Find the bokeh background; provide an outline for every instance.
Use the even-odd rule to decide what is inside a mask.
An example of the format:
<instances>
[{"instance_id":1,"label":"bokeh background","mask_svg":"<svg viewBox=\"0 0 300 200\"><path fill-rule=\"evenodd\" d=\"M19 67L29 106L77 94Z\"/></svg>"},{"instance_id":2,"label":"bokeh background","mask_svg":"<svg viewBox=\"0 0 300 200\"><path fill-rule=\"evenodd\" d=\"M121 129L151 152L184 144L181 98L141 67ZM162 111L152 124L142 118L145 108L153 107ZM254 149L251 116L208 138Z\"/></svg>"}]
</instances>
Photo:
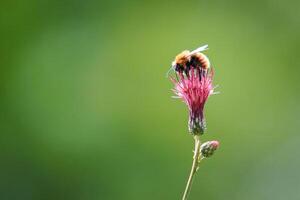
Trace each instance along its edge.
<instances>
[{"instance_id":1,"label":"bokeh background","mask_svg":"<svg viewBox=\"0 0 300 200\"><path fill-rule=\"evenodd\" d=\"M222 146L212 158L203 162L193 185L190 199L228 200L300 200L300 180L299 137L300 119L299 69L300 23L299 1L256 0L250 1L141 1L47 0L1 1L0 76L1 97L0 102L0 200L127 200L180 199L186 183L192 160L193 139L187 132L187 110L185 105L178 100L170 99L172 84L165 76L175 55L185 49L193 49L208 43L210 48L207 53L215 69L215 84L221 85L218 89L221 93L210 98L206 106L208 129L202 140L218 139Z\"/></svg>"}]
</instances>

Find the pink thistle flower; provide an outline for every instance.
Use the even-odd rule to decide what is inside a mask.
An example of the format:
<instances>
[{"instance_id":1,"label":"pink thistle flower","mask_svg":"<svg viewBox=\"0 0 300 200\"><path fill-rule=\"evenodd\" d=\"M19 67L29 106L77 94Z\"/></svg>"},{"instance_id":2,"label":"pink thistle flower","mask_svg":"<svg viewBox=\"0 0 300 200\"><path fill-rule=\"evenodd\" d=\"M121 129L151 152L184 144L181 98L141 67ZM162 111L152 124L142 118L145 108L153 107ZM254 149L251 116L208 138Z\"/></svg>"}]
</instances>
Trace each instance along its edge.
<instances>
[{"instance_id":1,"label":"pink thistle flower","mask_svg":"<svg viewBox=\"0 0 300 200\"><path fill-rule=\"evenodd\" d=\"M175 71L175 77L169 77L174 84L173 92L177 95L176 98L182 99L184 103L188 106L189 112L189 120L188 124L189 132L195 135L203 134L206 127L205 119L204 114L204 107L207 100L210 95L214 94L214 88L212 82L214 73L212 69L210 69L210 64L208 58L202 53L193 51L191 54L189 51L185 51L180 54L176 56L175 60L172 67Z\"/></svg>"}]
</instances>

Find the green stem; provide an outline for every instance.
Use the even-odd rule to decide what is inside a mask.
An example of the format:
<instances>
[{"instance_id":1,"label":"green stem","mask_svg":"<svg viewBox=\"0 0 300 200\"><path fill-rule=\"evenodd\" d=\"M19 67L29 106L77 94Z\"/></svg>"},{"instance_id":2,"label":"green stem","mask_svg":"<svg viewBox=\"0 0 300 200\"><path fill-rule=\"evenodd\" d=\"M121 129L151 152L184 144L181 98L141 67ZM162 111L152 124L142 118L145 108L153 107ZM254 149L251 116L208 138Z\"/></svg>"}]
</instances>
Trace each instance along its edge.
<instances>
[{"instance_id":1,"label":"green stem","mask_svg":"<svg viewBox=\"0 0 300 200\"><path fill-rule=\"evenodd\" d=\"M187 200L189 192L190 192L192 184L193 179L197 171L198 165L201 158L200 157L200 149L201 143L200 138L197 134L195 137L194 135L195 142L195 146L193 160L191 171L189 176L185 190L183 195L182 200Z\"/></svg>"}]
</instances>

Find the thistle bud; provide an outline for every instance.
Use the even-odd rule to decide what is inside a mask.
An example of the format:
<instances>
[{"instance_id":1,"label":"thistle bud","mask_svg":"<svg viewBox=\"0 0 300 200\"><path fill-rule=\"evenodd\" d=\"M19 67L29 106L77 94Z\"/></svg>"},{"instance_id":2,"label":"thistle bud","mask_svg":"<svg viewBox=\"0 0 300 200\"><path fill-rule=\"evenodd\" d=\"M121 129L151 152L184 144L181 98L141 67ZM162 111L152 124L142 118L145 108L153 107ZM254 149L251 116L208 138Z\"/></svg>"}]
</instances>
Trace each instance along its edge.
<instances>
[{"instance_id":1,"label":"thistle bud","mask_svg":"<svg viewBox=\"0 0 300 200\"><path fill-rule=\"evenodd\" d=\"M219 142L217 141L209 141L204 143L203 143L200 148L201 154L203 157L207 158L213 155L214 151L219 147Z\"/></svg>"}]
</instances>

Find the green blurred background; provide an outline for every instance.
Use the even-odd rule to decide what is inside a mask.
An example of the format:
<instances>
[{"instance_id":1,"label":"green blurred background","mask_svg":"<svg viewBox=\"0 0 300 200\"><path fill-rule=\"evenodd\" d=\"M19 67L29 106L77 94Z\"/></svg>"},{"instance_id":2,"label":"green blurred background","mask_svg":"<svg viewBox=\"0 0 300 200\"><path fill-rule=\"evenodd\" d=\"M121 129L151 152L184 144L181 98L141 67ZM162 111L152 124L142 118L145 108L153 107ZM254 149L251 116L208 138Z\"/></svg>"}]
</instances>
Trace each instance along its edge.
<instances>
[{"instance_id":1,"label":"green blurred background","mask_svg":"<svg viewBox=\"0 0 300 200\"><path fill-rule=\"evenodd\" d=\"M193 49L204 44L209 44L210 49L207 53L215 69L215 84L221 85L218 89L221 93L210 98L206 106L208 129L202 140L219 139L222 145L213 158L204 161L194 182L190 199L229 200L300 200L300 180L299 137L300 117L299 70L300 22L299 1L258 0L254 1L145 1L43 0L11 1L3 0L0 7L1 25L0 54L0 82L1 94L0 103L0 200L125 200L180 199L191 167L193 143L192 137L187 133L187 108L182 102L170 98L172 85L165 75L175 55L185 49Z\"/></svg>"}]
</instances>

